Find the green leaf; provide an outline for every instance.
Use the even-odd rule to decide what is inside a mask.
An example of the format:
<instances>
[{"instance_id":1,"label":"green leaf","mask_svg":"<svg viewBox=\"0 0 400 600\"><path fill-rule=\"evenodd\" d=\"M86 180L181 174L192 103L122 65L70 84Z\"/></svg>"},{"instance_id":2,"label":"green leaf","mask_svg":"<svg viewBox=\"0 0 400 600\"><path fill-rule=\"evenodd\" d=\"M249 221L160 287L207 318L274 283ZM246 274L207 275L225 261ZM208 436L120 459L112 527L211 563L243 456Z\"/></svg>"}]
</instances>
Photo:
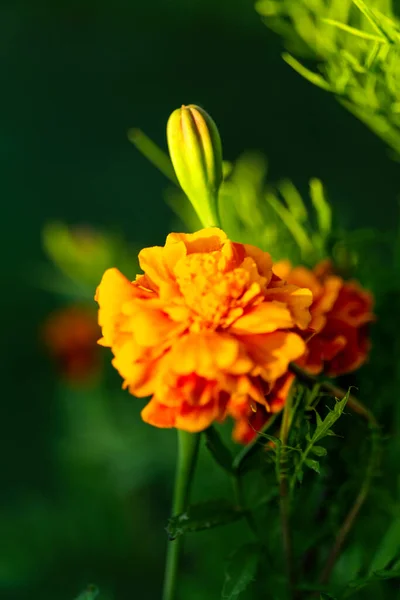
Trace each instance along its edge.
<instances>
[{"instance_id":1,"label":"green leaf","mask_svg":"<svg viewBox=\"0 0 400 600\"><path fill-rule=\"evenodd\" d=\"M310 196L317 214L319 230L323 236L327 236L330 232L331 228L332 214L331 208L325 197L324 191L322 183L319 179L315 178L311 179L309 184L310 188Z\"/></svg>"},{"instance_id":2,"label":"green leaf","mask_svg":"<svg viewBox=\"0 0 400 600\"><path fill-rule=\"evenodd\" d=\"M309 70L292 56L285 52L282 56L286 63L290 66L303 77L315 85L327 91L331 92L333 91L331 85L320 75Z\"/></svg>"},{"instance_id":3,"label":"green leaf","mask_svg":"<svg viewBox=\"0 0 400 600\"><path fill-rule=\"evenodd\" d=\"M233 461L233 457L231 453L222 441L221 437L214 427L210 427L204 431L206 438L206 446L212 455L215 460L219 465L230 473L234 472L232 466Z\"/></svg>"},{"instance_id":4,"label":"green leaf","mask_svg":"<svg viewBox=\"0 0 400 600\"><path fill-rule=\"evenodd\" d=\"M397 558L400 553L400 517L397 517L391 524L383 538L372 560L368 573L370 575L377 571L385 569L390 562Z\"/></svg>"},{"instance_id":5,"label":"green leaf","mask_svg":"<svg viewBox=\"0 0 400 600\"><path fill-rule=\"evenodd\" d=\"M304 462L309 468L313 470L317 473L320 474L320 466L318 461L311 459L306 459Z\"/></svg>"},{"instance_id":6,"label":"green leaf","mask_svg":"<svg viewBox=\"0 0 400 600\"><path fill-rule=\"evenodd\" d=\"M376 31L388 41L391 41L381 24L379 19L373 11L365 4L364 0L353 0L353 2L364 15L369 22Z\"/></svg>"},{"instance_id":7,"label":"green leaf","mask_svg":"<svg viewBox=\"0 0 400 600\"><path fill-rule=\"evenodd\" d=\"M311 452L317 456L322 457L327 455L327 449L321 446L314 446L311 448Z\"/></svg>"},{"instance_id":8,"label":"green leaf","mask_svg":"<svg viewBox=\"0 0 400 600\"><path fill-rule=\"evenodd\" d=\"M166 529L170 540L172 540L186 533L195 532L212 528L233 522L243 517L246 512L224 499L218 499L195 504L190 506L186 512L170 518Z\"/></svg>"},{"instance_id":9,"label":"green leaf","mask_svg":"<svg viewBox=\"0 0 400 600\"><path fill-rule=\"evenodd\" d=\"M266 194L266 200L269 204L279 216L292 235L301 251L303 257L313 254L314 248L305 230L293 215L273 193L270 192Z\"/></svg>"},{"instance_id":10,"label":"green leaf","mask_svg":"<svg viewBox=\"0 0 400 600\"><path fill-rule=\"evenodd\" d=\"M143 132L140 129L135 128L128 130L128 138L131 143L156 167L173 183L180 188L172 163L167 153L166 153L161 149Z\"/></svg>"},{"instance_id":11,"label":"green leaf","mask_svg":"<svg viewBox=\"0 0 400 600\"><path fill-rule=\"evenodd\" d=\"M282 180L277 186L290 211L295 219L299 222L305 222L308 218L308 213L302 198L300 194L297 189L290 180Z\"/></svg>"},{"instance_id":12,"label":"green leaf","mask_svg":"<svg viewBox=\"0 0 400 600\"><path fill-rule=\"evenodd\" d=\"M387 39L381 35L377 36L350 26L344 23L332 19L326 18L322 18L322 22L336 27L344 31L364 39L375 41L382 43L387 43Z\"/></svg>"},{"instance_id":13,"label":"green leaf","mask_svg":"<svg viewBox=\"0 0 400 600\"><path fill-rule=\"evenodd\" d=\"M335 435L331 430L331 428L342 415L348 400L350 393L350 388L345 395L342 400L337 400L333 409L334 410L330 410L323 421L317 412L317 426L315 431L312 437L312 444L314 444L325 437L329 435Z\"/></svg>"},{"instance_id":14,"label":"green leaf","mask_svg":"<svg viewBox=\"0 0 400 600\"><path fill-rule=\"evenodd\" d=\"M257 433L259 436L264 438L268 440L278 447L282 446L281 445L281 440L278 438L274 436L261 431Z\"/></svg>"},{"instance_id":15,"label":"green leaf","mask_svg":"<svg viewBox=\"0 0 400 600\"><path fill-rule=\"evenodd\" d=\"M99 592L98 588L94 585L89 585L86 589L86 590L82 592L79 596L74 599L76 600L93 600L98 596Z\"/></svg>"},{"instance_id":16,"label":"green leaf","mask_svg":"<svg viewBox=\"0 0 400 600\"><path fill-rule=\"evenodd\" d=\"M260 546L254 543L250 543L241 547L237 550L231 556L227 565L221 599L224 600L237 600L241 594L253 580L255 576L260 556Z\"/></svg>"}]
</instances>

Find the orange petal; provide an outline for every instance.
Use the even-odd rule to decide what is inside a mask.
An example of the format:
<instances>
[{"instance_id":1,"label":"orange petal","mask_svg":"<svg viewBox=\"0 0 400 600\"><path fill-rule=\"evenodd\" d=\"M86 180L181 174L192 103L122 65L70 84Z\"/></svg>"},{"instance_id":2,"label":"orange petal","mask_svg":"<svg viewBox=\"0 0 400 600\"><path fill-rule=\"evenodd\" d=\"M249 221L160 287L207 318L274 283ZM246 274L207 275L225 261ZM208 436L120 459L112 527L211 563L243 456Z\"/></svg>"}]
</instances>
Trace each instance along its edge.
<instances>
[{"instance_id":1,"label":"orange petal","mask_svg":"<svg viewBox=\"0 0 400 600\"><path fill-rule=\"evenodd\" d=\"M292 315L295 326L296 325L301 329L306 329L309 325L311 321L311 316L309 308L311 306L313 299L312 292L308 289L304 288L300 288L294 285L281 285L278 287L269 288L266 292L266 299L275 300L287 304Z\"/></svg>"},{"instance_id":2,"label":"orange petal","mask_svg":"<svg viewBox=\"0 0 400 600\"><path fill-rule=\"evenodd\" d=\"M248 244L244 244L244 246L247 256L253 259L257 267L259 274L266 279L266 286L270 282L272 275L273 264L272 259L269 253L263 251L257 247Z\"/></svg>"},{"instance_id":3,"label":"orange petal","mask_svg":"<svg viewBox=\"0 0 400 600\"><path fill-rule=\"evenodd\" d=\"M166 243L166 247L171 245L176 242L181 241L185 244L188 254L195 253L206 253L220 250L223 245L227 240L226 234L220 229L216 227L211 227L209 228L205 228L191 234L181 233L172 233L167 236Z\"/></svg>"},{"instance_id":4,"label":"orange petal","mask_svg":"<svg viewBox=\"0 0 400 600\"><path fill-rule=\"evenodd\" d=\"M305 343L300 336L292 332L287 332L277 331L267 334L241 336L250 356L259 367L259 374L267 381L274 381L284 374L287 370L289 362L296 360L302 356L306 349Z\"/></svg>"},{"instance_id":5,"label":"orange petal","mask_svg":"<svg viewBox=\"0 0 400 600\"><path fill-rule=\"evenodd\" d=\"M183 430L194 433L202 431L211 425L216 420L221 420L225 413L225 407L224 403L221 404L218 399L214 399L207 405L199 406L195 406L184 403L181 408L176 418L176 427Z\"/></svg>"},{"instance_id":6,"label":"orange petal","mask_svg":"<svg viewBox=\"0 0 400 600\"><path fill-rule=\"evenodd\" d=\"M115 350L115 356L112 363L124 380L124 387L129 387L131 393L138 396L145 396L153 393L154 383L154 374L156 362L152 360L144 354L142 349L131 338L124 341L122 345Z\"/></svg>"},{"instance_id":7,"label":"orange petal","mask_svg":"<svg viewBox=\"0 0 400 600\"><path fill-rule=\"evenodd\" d=\"M185 329L186 325L177 323L171 320L168 315L161 311L157 310L148 310L144 307L138 307L134 314L131 314L121 331L128 331L132 333L136 341L140 346L149 347L159 345Z\"/></svg>"},{"instance_id":8,"label":"orange petal","mask_svg":"<svg viewBox=\"0 0 400 600\"><path fill-rule=\"evenodd\" d=\"M294 326L294 322L291 313L286 304L279 302L273 301L271 302L264 302L249 310L242 316L235 321L229 330L234 333L241 334L256 334L273 332L279 329L287 329Z\"/></svg>"},{"instance_id":9,"label":"orange petal","mask_svg":"<svg viewBox=\"0 0 400 600\"><path fill-rule=\"evenodd\" d=\"M220 370L227 370L234 364L239 352L239 343L235 338L228 335L214 332L202 332L185 335L174 346L171 353L171 367L176 373L185 374L196 373L201 376L212 379Z\"/></svg>"},{"instance_id":10,"label":"orange petal","mask_svg":"<svg viewBox=\"0 0 400 600\"><path fill-rule=\"evenodd\" d=\"M273 273L283 280L286 281L292 269L291 261L287 260L282 260L275 262L273 265Z\"/></svg>"},{"instance_id":11,"label":"orange petal","mask_svg":"<svg viewBox=\"0 0 400 600\"><path fill-rule=\"evenodd\" d=\"M167 248L158 246L142 249L138 256L140 266L147 276L155 285L159 287L166 284L173 285L174 279L172 272L177 261L181 258L186 255L186 249L183 243L170 244Z\"/></svg>"},{"instance_id":12,"label":"orange petal","mask_svg":"<svg viewBox=\"0 0 400 600\"><path fill-rule=\"evenodd\" d=\"M107 270L104 274L96 292L95 299L99 305L99 314L98 318L99 324L102 327L103 337L100 343L105 346L112 346L119 327L122 316L122 305L136 296L136 292L134 287L131 283L119 270L113 268Z\"/></svg>"},{"instance_id":13,"label":"orange petal","mask_svg":"<svg viewBox=\"0 0 400 600\"><path fill-rule=\"evenodd\" d=\"M149 402L143 409L141 412L141 416L144 422L160 428L170 428L175 427L177 410L175 407L166 406L159 402L153 398Z\"/></svg>"}]
</instances>

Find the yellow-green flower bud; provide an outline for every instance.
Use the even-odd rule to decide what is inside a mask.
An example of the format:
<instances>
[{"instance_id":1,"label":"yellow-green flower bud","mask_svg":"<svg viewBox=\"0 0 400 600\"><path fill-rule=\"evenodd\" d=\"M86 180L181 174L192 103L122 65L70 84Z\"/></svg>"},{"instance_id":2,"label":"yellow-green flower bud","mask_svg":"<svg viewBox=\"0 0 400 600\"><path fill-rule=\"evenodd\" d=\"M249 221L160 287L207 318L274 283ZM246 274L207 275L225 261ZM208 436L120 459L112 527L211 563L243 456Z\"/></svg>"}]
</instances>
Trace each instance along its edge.
<instances>
[{"instance_id":1,"label":"yellow-green flower bud","mask_svg":"<svg viewBox=\"0 0 400 600\"><path fill-rule=\"evenodd\" d=\"M219 226L218 207L218 191L222 181L222 149L220 136L216 125L212 118L200 107L193 105L188 105L175 110L170 116L167 126L167 138L170 155L174 169L180 185L192 204L204 226Z\"/></svg>"}]
</instances>

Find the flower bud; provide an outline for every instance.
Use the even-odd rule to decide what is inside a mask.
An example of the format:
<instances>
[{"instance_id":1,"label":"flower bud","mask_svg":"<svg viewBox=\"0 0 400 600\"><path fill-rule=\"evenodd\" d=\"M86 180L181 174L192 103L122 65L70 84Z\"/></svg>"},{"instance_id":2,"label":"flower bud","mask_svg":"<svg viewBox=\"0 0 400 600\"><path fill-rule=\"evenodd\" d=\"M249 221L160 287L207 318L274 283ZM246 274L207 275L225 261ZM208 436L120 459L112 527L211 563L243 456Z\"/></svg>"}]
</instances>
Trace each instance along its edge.
<instances>
[{"instance_id":1,"label":"flower bud","mask_svg":"<svg viewBox=\"0 0 400 600\"><path fill-rule=\"evenodd\" d=\"M222 150L221 141L217 127L212 118L200 107L193 105L184 106L175 110L170 116L167 126L167 138L170 155L176 175L183 190L188 197L202 222L203 226L215 226L219 224L218 211L218 191L222 181Z\"/></svg>"}]
</instances>

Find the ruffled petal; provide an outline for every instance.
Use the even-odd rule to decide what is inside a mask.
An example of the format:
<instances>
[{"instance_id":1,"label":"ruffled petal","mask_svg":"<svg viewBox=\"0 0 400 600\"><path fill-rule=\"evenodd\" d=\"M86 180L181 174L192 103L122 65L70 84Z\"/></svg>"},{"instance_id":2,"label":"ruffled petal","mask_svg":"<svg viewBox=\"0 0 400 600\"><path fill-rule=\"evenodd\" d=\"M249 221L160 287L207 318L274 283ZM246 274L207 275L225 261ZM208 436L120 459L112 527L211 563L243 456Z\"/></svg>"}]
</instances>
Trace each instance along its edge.
<instances>
[{"instance_id":1,"label":"ruffled petal","mask_svg":"<svg viewBox=\"0 0 400 600\"><path fill-rule=\"evenodd\" d=\"M270 302L265 302L249 310L242 316L236 320L230 328L230 333L243 334L256 334L273 332L279 329L285 329L292 328L295 323L287 304L281 302L274 301Z\"/></svg>"}]
</instances>

